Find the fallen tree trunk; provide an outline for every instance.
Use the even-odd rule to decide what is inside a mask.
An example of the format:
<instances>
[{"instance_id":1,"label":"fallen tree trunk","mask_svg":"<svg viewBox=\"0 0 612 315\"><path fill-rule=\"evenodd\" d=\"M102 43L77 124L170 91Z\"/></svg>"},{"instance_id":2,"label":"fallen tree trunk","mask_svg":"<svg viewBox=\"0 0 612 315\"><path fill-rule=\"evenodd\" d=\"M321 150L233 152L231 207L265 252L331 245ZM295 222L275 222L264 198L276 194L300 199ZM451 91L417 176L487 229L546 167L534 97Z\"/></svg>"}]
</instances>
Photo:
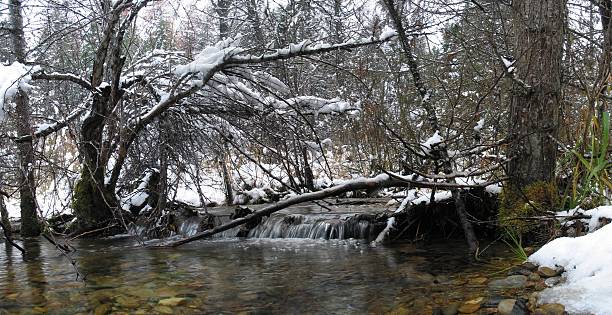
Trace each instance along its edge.
<instances>
[{"instance_id":1,"label":"fallen tree trunk","mask_svg":"<svg viewBox=\"0 0 612 315\"><path fill-rule=\"evenodd\" d=\"M165 246L176 247L197 240L202 239L227 230L233 228L264 216L268 216L273 213L294 205L306 202L314 201L339 195L351 191L365 189L377 189L393 187L401 187L438 188L454 189L465 188L474 188L485 187L497 182L488 182L477 185L469 185L441 182L415 181L405 177L396 175L381 174L372 178L363 178L352 180L342 184L318 191L300 195L287 199L266 207L241 218L239 218L211 229L200 232L193 236L165 245Z\"/></svg>"}]
</instances>

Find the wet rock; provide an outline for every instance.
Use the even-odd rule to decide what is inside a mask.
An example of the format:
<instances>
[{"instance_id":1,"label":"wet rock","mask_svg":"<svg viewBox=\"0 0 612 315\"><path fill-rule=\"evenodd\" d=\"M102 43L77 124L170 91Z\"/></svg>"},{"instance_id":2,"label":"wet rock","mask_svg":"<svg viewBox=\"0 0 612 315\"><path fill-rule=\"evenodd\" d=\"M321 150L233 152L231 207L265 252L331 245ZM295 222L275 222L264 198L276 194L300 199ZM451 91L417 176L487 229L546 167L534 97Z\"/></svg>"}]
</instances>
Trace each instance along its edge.
<instances>
[{"instance_id":1,"label":"wet rock","mask_svg":"<svg viewBox=\"0 0 612 315\"><path fill-rule=\"evenodd\" d=\"M159 305L164 306L175 306L184 305L187 301L187 299L185 298L178 298L174 297L176 298L171 298L163 299L158 302Z\"/></svg>"},{"instance_id":2,"label":"wet rock","mask_svg":"<svg viewBox=\"0 0 612 315\"><path fill-rule=\"evenodd\" d=\"M516 303L516 300L512 299L505 299L500 301L497 308L500 315L510 315Z\"/></svg>"},{"instance_id":3,"label":"wet rock","mask_svg":"<svg viewBox=\"0 0 612 315\"><path fill-rule=\"evenodd\" d=\"M519 300L511 299L505 299L499 302L498 309L498 314L503 315L524 315L528 314L528 312L525 301L524 299L517 299Z\"/></svg>"},{"instance_id":4,"label":"wet rock","mask_svg":"<svg viewBox=\"0 0 612 315\"><path fill-rule=\"evenodd\" d=\"M172 308L168 306L161 305L157 305L153 310L159 313L164 314L172 314L174 313Z\"/></svg>"},{"instance_id":5,"label":"wet rock","mask_svg":"<svg viewBox=\"0 0 612 315\"><path fill-rule=\"evenodd\" d=\"M534 292L529 296L528 301L528 309L532 312L536 309L537 303L537 301L539 297L539 292Z\"/></svg>"},{"instance_id":6,"label":"wet rock","mask_svg":"<svg viewBox=\"0 0 612 315\"><path fill-rule=\"evenodd\" d=\"M500 289L523 288L527 283L527 276L521 275L513 275L511 276L506 277L508 278L502 279L494 280L489 283L489 287L492 289Z\"/></svg>"},{"instance_id":7,"label":"wet rock","mask_svg":"<svg viewBox=\"0 0 612 315\"><path fill-rule=\"evenodd\" d=\"M483 296L478 298L474 299L464 302L457 310L461 313L466 313L468 314L473 313L479 310L481 305L484 300Z\"/></svg>"},{"instance_id":8,"label":"wet rock","mask_svg":"<svg viewBox=\"0 0 612 315\"><path fill-rule=\"evenodd\" d=\"M19 293L14 293L6 295L7 300L8 299L15 300L19 297Z\"/></svg>"},{"instance_id":9,"label":"wet rock","mask_svg":"<svg viewBox=\"0 0 612 315\"><path fill-rule=\"evenodd\" d=\"M530 270L520 267L516 268L514 268L508 272L508 275L523 275L527 276L531 274L532 273Z\"/></svg>"},{"instance_id":10,"label":"wet rock","mask_svg":"<svg viewBox=\"0 0 612 315\"><path fill-rule=\"evenodd\" d=\"M528 276L528 280L531 281L539 281L541 278L539 274L537 273L532 273Z\"/></svg>"},{"instance_id":11,"label":"wet rock","mask_svg":"<svg viewBox=\"0 0 612 315\"><path fill-rule=\"evenodd\" d=\"M534 314L539 315L563 315L565 312L565 307L561 304L556 303L552 303L550 304L544 304L540 306L535 310Z\"/></svg>"},{"instance_id":12,"label":"wet rock","mask_svg":"<svg viewBox=\"0 0 612 315\"><path fill-rule=\"evenodd\" d=\"M442 314L445 315L456 315L459 311L460 304L458 303L451 303L442 310Z\"/></svg>"},{"instance_id":13,"label":"wet rock","mask_svg":"<svg viewBox=\"0 0 612 315\"><path fill-rule=\"evenodd\" d=\"M123 296L120 296L116 298L115 301L118 305L124 308L136 308L141 305L140 304L138 301L132 298Z\"/></svg>"},{"instance_id":14,"label":"wet rock","mask_svg":"<svg viewBox=\"0 0 612 315\"><path fill-rule=\"evenodd\" d=\"M546 279L544 282L546 286L551 287L556 285L560 283L561 281L561 277L553 277Z\"/></svg>"},{"instance_id":15,"label":"wet rock","mask_svg":"<svg viewBox=\"0 0 612 315\"><path fill-rule=\"evenodd\" d=\"M419 281L421 282L428 283L433 283L435 280L435 276L432 275L428 273L419 273L421 274L414 275L414 278Z\"/></svg>"},{"instance_id":16,"label":"wet rock","mask_svg":"<svg viewBox=\"0 0 612 315\"><path fill-rule=\"evenodd\" d=\"M560 273L559 271L546 266L542 266L538 268L538 274L543 277L547 277L546 278L558 276Z\"/></svg>"},{"instance_id":17,"label":"wet rock","mask_svg":"<svg viewBox=\"0 0 612 315\"><path fill-rule=\"evenodd\" d=\"M522 268L532 271L534 271L536 270L538 266L530 262L526 262L521 265Z\"/></svg>"},{"instance_id":18,"label":"wet rock","mask_svg":"<svg viewBox=\"0 0 612 315\"><path fill-rule=\"evenodd\" d=\"M478 278L473 278L469 280L468 279L468 284L473 285L481 285L486 283L488 279L485 277L476 277Z\"/></svg>"},{"instance_id":19,"label":"wet rock","mask_svg":"<svg viewBox=\"0 0 612 315\"><path fill-rule=\"evenodd\" d=\"M487 301L481 305L481 307L486 308L496 308L501 301L508 298L500 296L495 296L490 298Z\"/></svg>"},{"instance_id":20,"label":"wet rock","mask_svg":"<svg viewBox=\"0 0 612 315\"><path fill-rule=\"evenodd\" d=\"M529 246L524 248L524 252L529 256L535 252L536 251L534 247Z\"/></svg>"},{"instance_id":21,"label":"wet rock","mask_svg":"<svg viewBox=\"0 0 612 315\"><path fill-rule=\"evenodd\" d=\"M104 315L110 313L112 308L110 304L100 304L102 305L98 305L94 310L93 314L96 315Z\"/></svg>"}]
</instances>

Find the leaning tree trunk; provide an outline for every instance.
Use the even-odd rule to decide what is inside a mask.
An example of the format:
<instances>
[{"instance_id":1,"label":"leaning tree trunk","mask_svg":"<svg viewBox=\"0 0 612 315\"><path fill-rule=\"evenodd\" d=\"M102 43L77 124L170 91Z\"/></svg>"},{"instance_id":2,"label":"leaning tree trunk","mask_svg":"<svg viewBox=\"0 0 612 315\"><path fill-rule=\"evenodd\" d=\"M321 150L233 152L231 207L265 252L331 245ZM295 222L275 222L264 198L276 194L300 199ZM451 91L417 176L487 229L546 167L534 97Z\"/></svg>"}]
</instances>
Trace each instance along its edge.
<instances>
[{"instance_id":1,"label":"leaning tree trunk","mask_svg":"<svg viewBox=\"0 0 612 315\"><path fill-rule=\"evenodd\" d=\"M34 178L34 156L32 140L30 140L18 143L19 173L18 171L21 215L21 235L26 237L37 236L40 234L40 226L38 222ZM26 60L24 30L23 32L22 0L10 0L9 11L11 23L11 37L13 51L16 61L23 64ZM18 136L27 136L31 134L30 109L29 100L25 92L19 87L15 100L17 119L17 130Z\"/></svg>"},{"instance_id":2,"label":"leaning tree trunk","mask_svg":"<svg viewBox=\"0 0 612 315\"><path fill-rule=\"evenodd\" d=\"M562 98L561 91L562 61L566 15L566 0L514 0L513 5L513 28L515 36L516 76L510 107L510 134L515 138L509 147L509 156L516 158L510 162L508 171L514 185L520 188L539 182L551 182L554 178L557 148L555 142L550 137L556 137L559 129L560 107Z\"/></svg>"}]
</instances>

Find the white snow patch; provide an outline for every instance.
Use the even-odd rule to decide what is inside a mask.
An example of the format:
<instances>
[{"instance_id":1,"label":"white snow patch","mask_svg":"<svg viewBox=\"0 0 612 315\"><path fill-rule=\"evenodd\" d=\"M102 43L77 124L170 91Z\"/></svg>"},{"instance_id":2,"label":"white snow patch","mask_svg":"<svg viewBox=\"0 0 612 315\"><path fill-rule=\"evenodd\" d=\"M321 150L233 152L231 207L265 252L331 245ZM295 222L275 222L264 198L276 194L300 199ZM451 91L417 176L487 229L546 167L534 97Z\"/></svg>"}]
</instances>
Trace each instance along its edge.
<instances>
[{"instance_id":1,"label":"white snow patch","mask_svg":"<svg viewBox=\"0 0 612 315\"><path fill-rule=\"evenodd\" d=\"M37 71L41 68L37 66L33 67L26 66L18 62L15 62L8 66L0 65L0 83L0 121L3 121L5 117L5 109L4 104L6 100L10 100L18 92L19 88L26 91L31 87L29 84L31 77L29 73Z\"/></svg>"},{"instance_id":2,"label":"white snow patch","mask_svg":"<svg viewBox=\"0 0 612 315\"><path fill-rule=\"evenodd\" d=\"M473 129L478 132L484 127L485 119L483 118L481 119L480 119L474 127Z\"/></svg>"},{"instance_id":3,"label":"white snow patch","mask_svg":"<svg viewBox=\"0 0 612 315\"><path fill-rule=\"evenodd\" d=\"M397 31L393 29L386 25L378 39L382 41L383 41L395 36L397 36Z\"/></svg>"},{"instance_id":4,"label":"white snow patch","mask_svg":"<svg viewBox=\"0 0 612 315\"><path fill-rule=\"evenodd\" d=\"M570 209L572 210L558 212L557 215L562 221L565 217L569 217L577 215L581 215L590 216L590 219L581 219L582 222L588 225L588 231L592 232L599 228L601 224L599 220L603 218L612 219L612 206L603 206L588 210L584 210L580 208Z\"/></svg>"},{"instance_id":5,"label":"white snow patch","mask_svg":"<svg viewBox=\"0 0 612 315\"><path fill-rule=\"evenodd\" d=\"M184 75L188 73L206 73L222 63L227 58L245 51L243 49L235 46L241 37L237 35L236 39L230 38L219 42L213 46L208 46L201 51L195 58L193 61L185 65L180 65L175 68L174 73L177 75Z\"/></svg>"},{"instance_id":6,"label":"white snow patch","mask_svg":"<svg viewBox=\"0 0 612 315\"><path fill-rule=\"evenodd\" d=\"M421 145L423 149L426 153L429 153L432 149L432 147L444 141L440 135L438 130L436 130L434 134L424 142Z\"/></svg>"},{"instance_id":7,"label":"white snow patch","mask_svg":"<svg viewBox=\"0 0 612 315\"><path fill-rule=\"evenodd\" d=\"M612 223L584 236L574 238L564 237L552 241L530 256L529 260L543 266L564 266L566 282L560 285L546 289L540 294L540 303L562 303L569 313L585 313L599 315L612 314L612 304L610 300L612 293L612 263ZM605 212L612 211L609 206L597 211Z\"/></svg>"}]
</instances>

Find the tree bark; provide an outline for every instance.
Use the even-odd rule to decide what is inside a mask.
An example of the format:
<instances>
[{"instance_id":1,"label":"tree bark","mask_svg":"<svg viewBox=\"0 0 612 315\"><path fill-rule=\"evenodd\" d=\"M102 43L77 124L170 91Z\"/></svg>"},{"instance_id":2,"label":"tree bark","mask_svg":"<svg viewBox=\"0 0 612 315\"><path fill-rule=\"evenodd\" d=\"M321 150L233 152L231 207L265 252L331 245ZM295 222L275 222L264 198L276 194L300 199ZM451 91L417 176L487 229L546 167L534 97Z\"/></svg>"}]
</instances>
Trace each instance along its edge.
<instances>
[{"instance_id":1,"label":"tree bark","mask_svg":"<svg viewBox=\"0 0 612 315\"><path fill-rule=\"evenodd\" d=\"M519 84L515 81L510 106L510 134L515 140L509 145L508 156L517 157L509 163L508 174L516 187L524 187L537 182L548 182L554 179L557 148L556 142L550 140L550 136L556 137L558 133L560 106L562 98L561 89L562 68L561 63L563 54L564 36L566 25L566 0L514 0L513 5L513 28L515 36L516 74Z\"/></svg>"},{"instance_id":2,"label":"tree bark","mask_svg":"<svg viewBox=\"0 0 612 315\"><path fill-rule=\"evenodd\" d=\"M9 215L4 201L4 197L1 191L0 194L0 221L2 224L4 229L4 233L6 237L10 238L12 235L12 230L9 218Z\"/></svg>"},{"instance_id":3,"label":"tree bark","mask_svg":"<svg viewBox=\"0 0 612 315\"><path fill-rule=\"evenodd\" d=\"M34 173L34 151L31 138L29 141L25 141L17 144L18 148L19 170L18 176L19 182L20 203L21 213L21 235L25 237L31 237L40 235L40 225L38 220L37 213ZM26 46L23 27L22 4L22 0L10 0L9 11L12 29L11 34L12 45L14 55L16 61L22 64L26 62ZM18 137L29 136L32 130L30 118L31 112L28 96L23 89L19 88L17 95L15 97L17 120L16 124Z\"/></svg>"},{"instance_id":4,"label":"tree bark","mask_svg":"<svg viewBox=\"0 0 612 315\"><path fill-rule=\"evenodd\" d=\"M232 185L232 179L227 165L230 161L228 142L224 140L223 150L221 158L220 165L222 169L224 185L225 191L226 205L232 205L234 201L234 197Z\"/></svg>"}]
</instances>

